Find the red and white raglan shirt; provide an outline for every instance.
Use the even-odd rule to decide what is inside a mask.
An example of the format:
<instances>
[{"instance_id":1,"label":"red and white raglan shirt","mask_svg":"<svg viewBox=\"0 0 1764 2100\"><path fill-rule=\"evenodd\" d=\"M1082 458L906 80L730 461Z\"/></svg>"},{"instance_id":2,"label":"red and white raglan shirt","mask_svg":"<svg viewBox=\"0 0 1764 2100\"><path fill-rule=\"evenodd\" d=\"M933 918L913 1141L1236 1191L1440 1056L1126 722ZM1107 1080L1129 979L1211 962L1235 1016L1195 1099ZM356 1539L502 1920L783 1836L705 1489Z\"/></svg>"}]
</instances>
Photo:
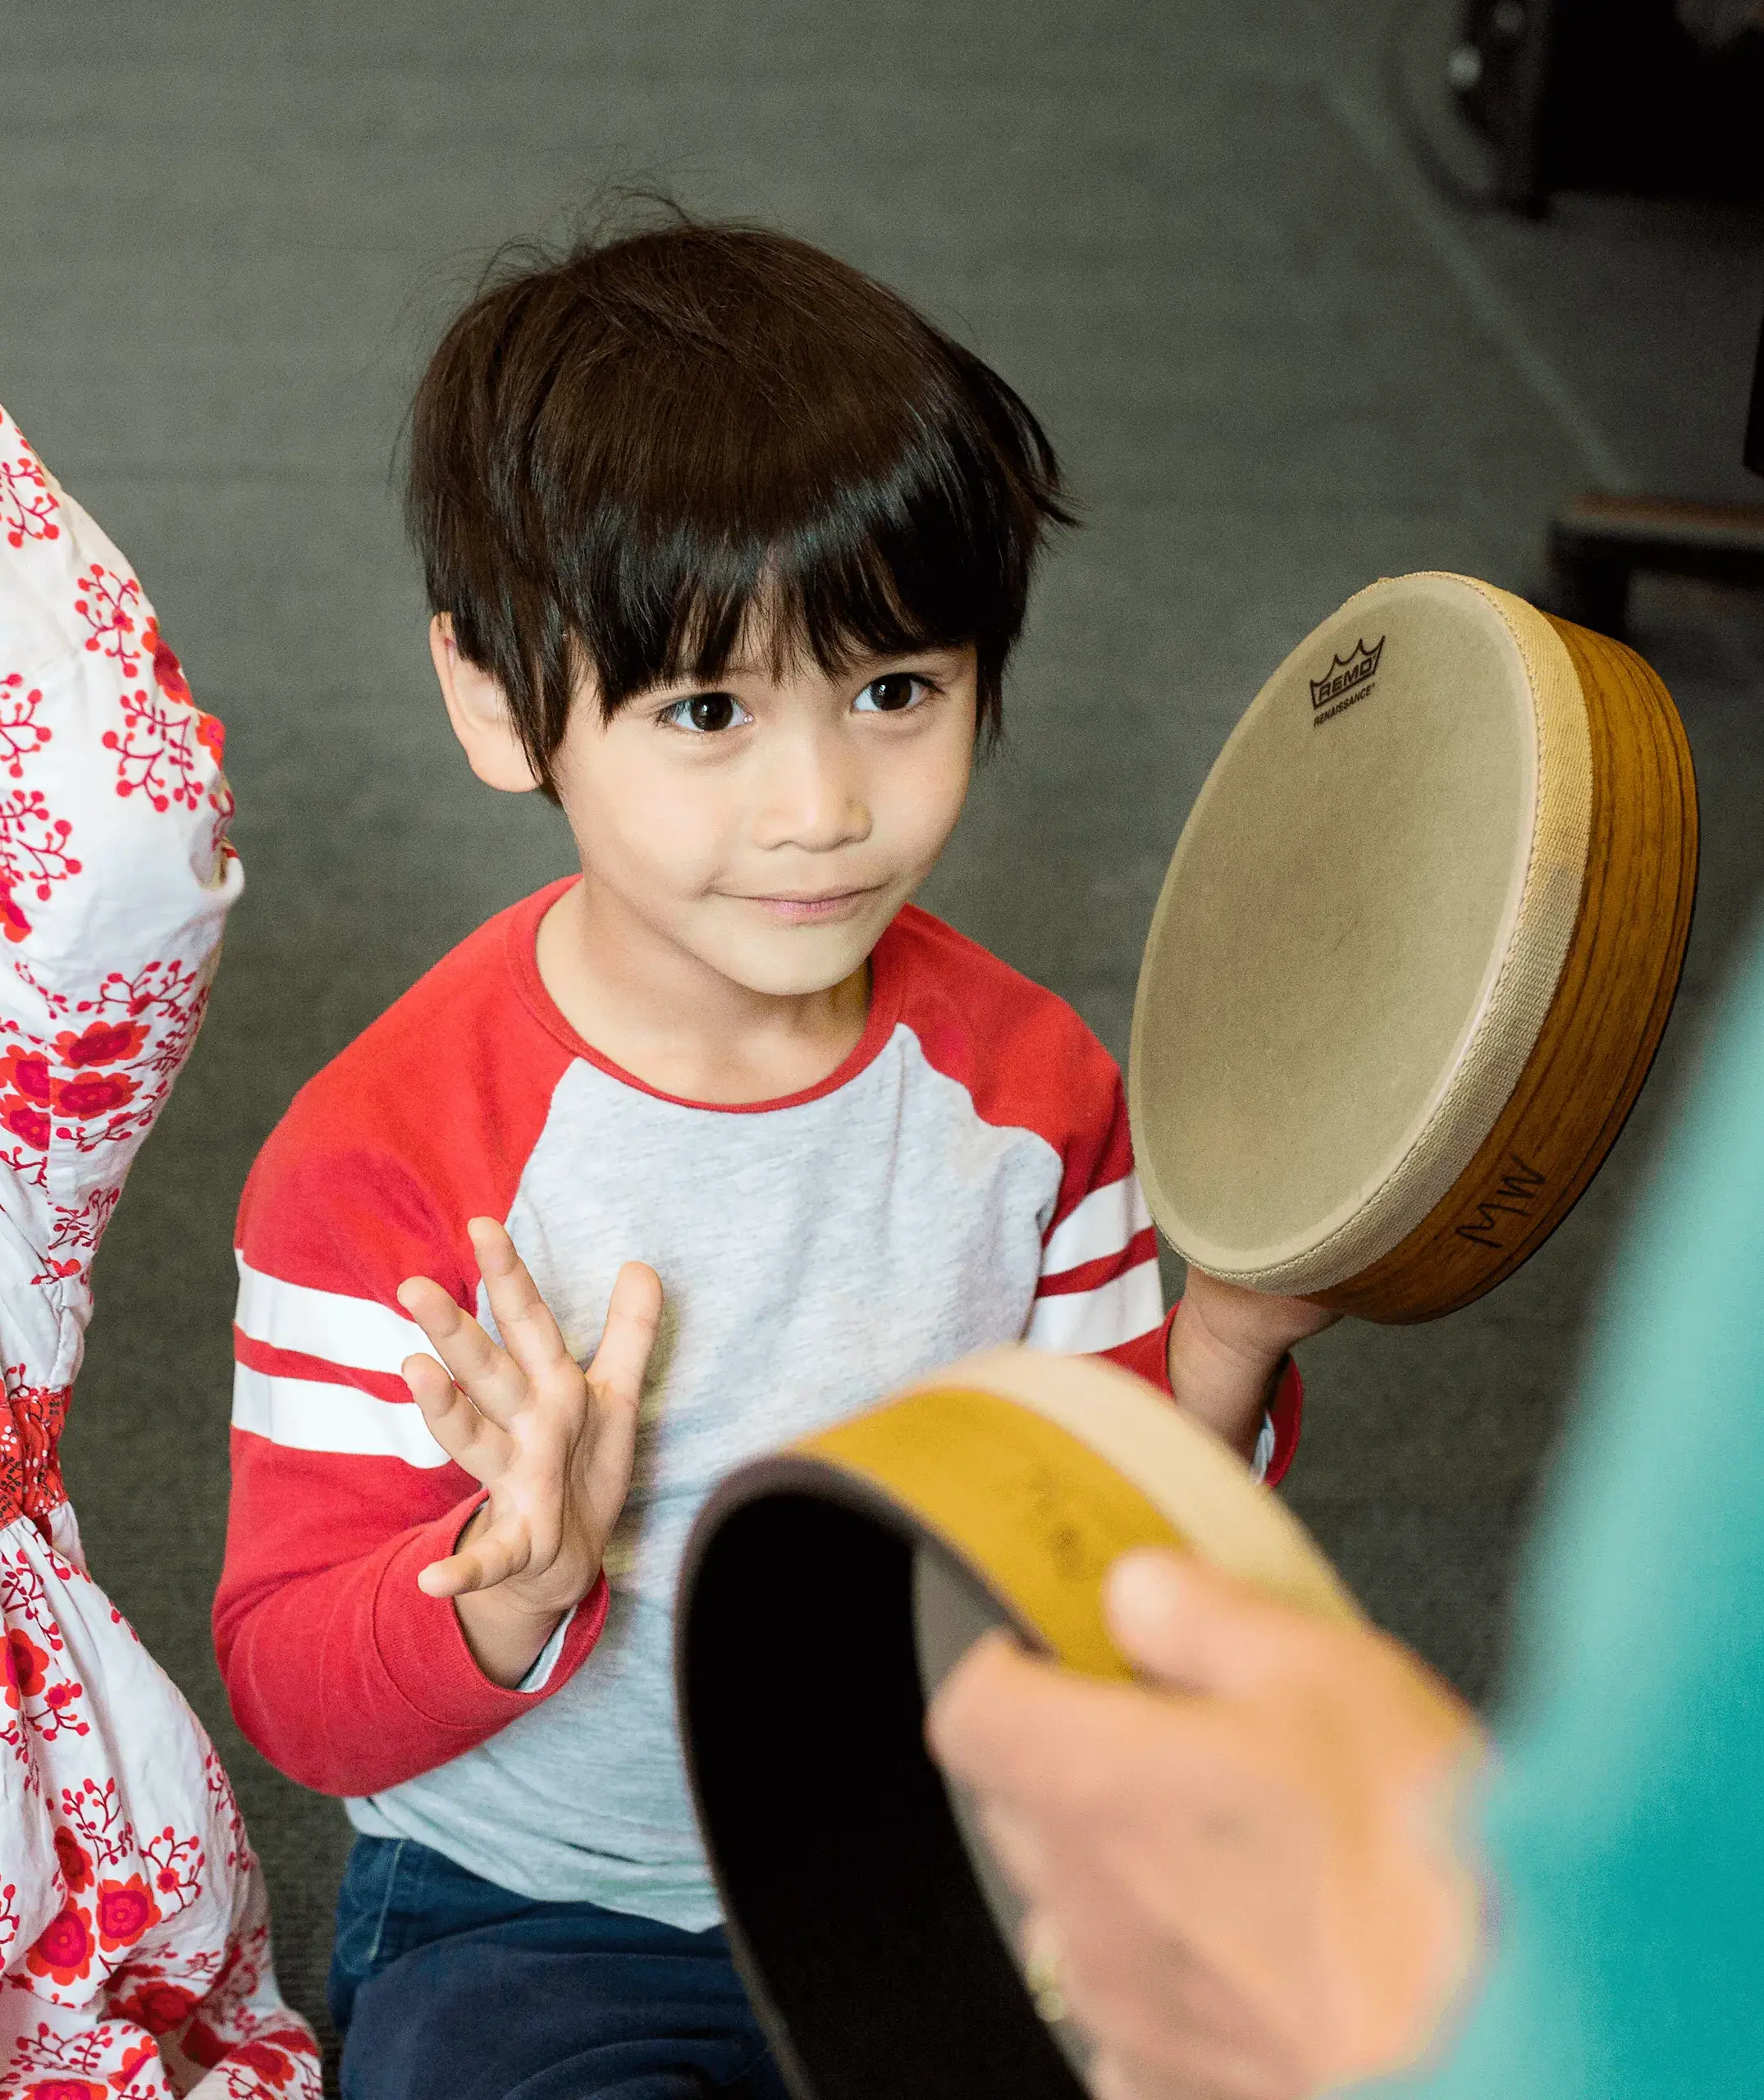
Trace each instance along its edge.
<instances>
[{"instance_id":1,"label":"red and white raglan shirt","mask_svg":"<svg viewBox=\"0 0 1764 2100\"><path fill-rule=\"evenodd\" d=\"M1058 1352L1102 1352L1167 1388L1166 1328L1152 1226L1133 1172L1124 1095L1116 1066L1070 1008L923 911L903 910L875 949L868 1023L856 1050L823 1084L756 1106L703 1105L661 1095L611 1065L572 1030L538 979L535 937L561 883L494 919L441 961L299 1095L256 1163L240 1208L231 1525L215 1619L222 1672L244 1732L286 1774L347 1800L359 1830L423 1842L492 1882L541 1899L588 1901L699 1930L720 1914L692 1814L674 1727L669 1666L673 1587L688 1528L717 1481L748 1458L860 1412L904 1381L984 1346L1020 1340ZM425 1339L395 1302L400 1281L427 1274L495 1331L464 1226L480 1213L502 1218L578 1361L592 1357L620 1264L640 1258L660 1272L666 1306L645 1391L633 1484L600 1579L519 1691L491 1684L471 1659L452 1607L417 1588L418 1571L450 1552L480 1492L431 1438L398 1369ZM1297 1381L1286 1379L1264 1445L1268 1471L1282 1470L1297 1430Z\"/></svg>"}]
</instances>

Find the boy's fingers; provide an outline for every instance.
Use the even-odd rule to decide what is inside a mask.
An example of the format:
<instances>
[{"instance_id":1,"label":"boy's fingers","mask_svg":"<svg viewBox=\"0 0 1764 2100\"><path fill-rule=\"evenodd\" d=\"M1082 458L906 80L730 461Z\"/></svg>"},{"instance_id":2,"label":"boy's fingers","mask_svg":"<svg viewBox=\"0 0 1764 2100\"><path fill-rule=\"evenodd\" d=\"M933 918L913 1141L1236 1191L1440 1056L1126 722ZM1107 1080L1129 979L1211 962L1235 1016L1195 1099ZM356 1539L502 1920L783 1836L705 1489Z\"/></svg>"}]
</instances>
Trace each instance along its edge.
<instances>
[{"instance_id":1,"label":"boy's fingers","mask_svg":"<svg viewBox=\"0 0 1764 2100\"><path fill-rule=\"evenodd\" d=\"M555 1319L504 1226L491 1217L476 1217L468 1221L468 1231L478 1259L491 1307L509 1352L528 1376L535 1381L566 1364L573 1380L578 1371Z\"/></svg>"},{"instance_id":2,"label":"boy's fingers","mask_svg":"<svg viewBox=\"0 0 1764 2100\"><path fill-rule=\"evenodd\" d=\"M529 1395L529 1384L524 1372L445 1290L427 1278L412 1277L401 1283L395 1295L418 1323L452 1378L482 1414L505 1428Z\"/></svg>"},{"instance_id":3,"label":"boy's fingers","mask_svg":"<svg viewBox=\"0 0 1764 2100\"><path fill-rule=\"evenodd\" d=\"M477 1409L454 1382L443 1366L431 1357L414 1354L400 1367L428 1429L450 1459L487 1486L502 1473L508 1463L512 1446L506 1432Z\"/></svg>"},{"instance_id":4,"label":"boy's fingers","mask_svg":"<svg viewBox=\"0 0 1764 2100\"><path fill-rule=\"evenodd\" d=\"M1039 1892L1045 1873L1042 1848L1034 1825L1019 1813L989 1797L980 1804L977 1818L988 1849L1011 1884L1026 1898L1031 1898Z\"/></svg>"},{"instance_id":5,"label":"boy's fingers","mask_svg":"<svg viewBox=\"0 0 1764 2100\"><path fill-rule=\"evenodd\" d=\"M662 1303L662 1289L657 1272L644 1262L629 1262L622 1266L611 1292L601 1339L587 1375L598 1397L634 1412L659 1329Z\"/></svg>"}]
</instances>

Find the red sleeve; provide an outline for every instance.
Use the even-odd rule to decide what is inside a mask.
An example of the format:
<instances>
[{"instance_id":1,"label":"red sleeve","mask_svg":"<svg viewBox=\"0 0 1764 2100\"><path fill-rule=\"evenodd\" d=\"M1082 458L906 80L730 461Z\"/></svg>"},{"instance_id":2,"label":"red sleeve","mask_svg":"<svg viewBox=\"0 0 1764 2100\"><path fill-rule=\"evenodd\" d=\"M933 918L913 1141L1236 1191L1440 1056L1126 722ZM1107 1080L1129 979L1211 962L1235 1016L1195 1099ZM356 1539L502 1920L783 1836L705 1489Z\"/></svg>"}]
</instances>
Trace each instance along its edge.
<instances>
[{"instance_id":1,"label":"red sleeve","mask_svg":"<svg viewBox=\"0 0 1764 2100\"><path fill-rule=\"evenodd\" d=\"M1126 1343L1101 1352L1107 1358L1169 1395L1172 1391L1168 1372L1169 1336L1177 1308L1172 1307L1157 1326Z\"/></svg>"},{"instance_id":2,"label":"red sleeve","mask_svg":"<svg viewBox=\"0 0 1764 2100\"><path fill-rule=\"evenodd\" d=\"M451 1602L428 1598L415 1584L421 1568L449 1552L481 1491L431 1439L397 1367L427 1343L395 1298L405 1276L426 1273L472 1309L479 1281L464 1221L478 1213L505 1217L565 1056L494 993L501 926L495 920L420 984L299 1097L255 1165L240 1205L231 1496L225 1565L213 1614L218 1659L234 1712L244 1734L282 1772L319 1792L361 1796L400 1783L472 1748L564 1683L592 1650L606 1614L604 1582L578 1609L544 1689L510 1691L486 1679L470 1655Z\"/></svg>"},{"instance_id":3,"label":"red sleeve","mask_svg":"<svg viewBox=\"0 0 1764 2100\"><path fill-rule=\"evenodd\" d=\"M608 1599L604 1578L574 1614L559 1663L541 1691L507 1691L484 1677L469 1653L451 1602L429 1598L415 1584L420 1569L448 1553L477 1500L476 1486L437 1518L404 1523L413 1503L400 1461L354 1459L340 1468L332 1455L287 1451L238 1429L232 1436L234 1477L226 1569L214 1610L217 1648L232 1710L244 1733L274 1765L299 1783L327 1794L360 1796L400 1783L474 1746L562 1686L587 1657L604 1624ZM350 1493L340 1493L339 1472L348 1472ZM448 1467L450 1487L463 1478Z\"/></svg>"},{"instance_id":4,"label":"red sleeve","mask_svg":"<svg viewBox=\"0 0 1764 2100\"><path fill-rule=\"evenodd\" d=\"M984 1121L1035 1130L1059 1155L1060 1185L1044 1235L1042 1269L1025 1342L1057 1354L1102 1355L1170 1394L1167 1350L1173 1312L1163 1308L1155 1230L1135 1171L1128 1109L1119 1070L1104 1048L1069 1006L923 911L908 906L890 930L896 952L909 958L914 989L907 1016L931 1064L964 1087ZM1271 1484L1284 1476L1298 1445L1303 1390L1290 1359L1268 1412L1273 1446L1264 1477Z\"/></svg>"}]
</instances>

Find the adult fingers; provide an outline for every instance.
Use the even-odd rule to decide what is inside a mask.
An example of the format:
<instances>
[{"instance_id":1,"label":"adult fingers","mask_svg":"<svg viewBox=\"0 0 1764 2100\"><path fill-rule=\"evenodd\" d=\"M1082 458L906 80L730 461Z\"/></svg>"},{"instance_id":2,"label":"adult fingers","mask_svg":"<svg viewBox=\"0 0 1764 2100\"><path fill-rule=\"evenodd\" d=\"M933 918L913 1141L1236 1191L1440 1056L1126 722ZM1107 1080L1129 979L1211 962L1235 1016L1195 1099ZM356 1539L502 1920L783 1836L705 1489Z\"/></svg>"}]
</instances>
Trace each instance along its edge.
<instances>
[{"instance_id":1,"label":"adult fingers","mask_svg":"<svg viewBox=\"0 0 1764 2100\"><path fill-rule=\"evenodd\" d=\"M573 1387L578 1373L555 1321L504 1226L496 1219L480 1217L468 1221L468 1232L477 1255L491 1311L508 1353L528 1377L536 1384L564 1372Z\"/></svg>"},{"instance_id":2,"label":"adult fingers","mask_svg":"<svg viewBox=\"0 0 1764 2100\"><path fill-rule=\"evenodd\" d=\"M1092 2100L1304 2100L1304 2097L1290 2081L1257 2075L1252 2070L1214 2065L1203 2048L1193 2052L1196 2060L1177 2067L1154 2066L1118 2048L1105 2046L1088 2066L1085 2079Z\"/></svg>"},{"instance_id":3,"label":"adult fingers","mask_svg":"<svg viewBox=\"0 0 1764 2100\"><path fill-rule=\"evenodd\" d=\"M953 1775L980 1792L1020 1801L1039 1799L1049 1790L1063 1792L1099 1727L1106 1730L1123 1700L1143 1700L1145 1694L1076 1676L1030 1655L1003 1632L983 1636L946 1679L927 1717L927 1736L933 1754Z\"/></svg>"},{"instance_id":4,"label":"adult fingers","mask_svg":"<svg viewBox=\"0 0 1764 2100\"><path fill-rule=\"evenodd\" d=\"M992 1796L980 1799L976 1818L987 1850L1009 1882L1024 1897L1033 1898L1039 1891L1045 1872L1043 1848L1033 1823Z\"/></svg>"},{"instance_id":5,"label":"adult fingers","mask_svg":"<svg viewBox=\"0 0 1764 2100\"><path fill-rule=\"evenodd\" d=\"M433 1358L419 1354L406 1358L400 1369L427 1427L448 1457L486 1486L501 1475L512 1448L506 1432L476 1408L455 1384L444 1367Z\"/></svg>"},{"instance_id":6,"label":"adult fingers","mask_svg":"<svg viewBox=\"0 0 1764 2100\"><path fill-rule=\"evenodd\" d=\"M412 1277L400 1285L396 1294L400 1302L417 1322L451 1377L482 1415L505 1428L527 1399L530 1388L525 1372L441 1287L426 1277Z\"/></svg>"},{"instance_id":7,"label":"adult fingers","mask_svg":"<svg viewBox=\"0 0 1764 2100\"><path fill-rule=\"evenodd\" d=\"M1108 1628L1124 1655L1147 1675L1174 1690L1228 1696L1251 1696L1282 1680L1325 1674L1355 1632L1293 1607L1193 1557L1147 1548L1124 1554L1106 1577L1104 1599Z\"/></svg>"},{"instance_id":8,"label":"adult fingers","mask_svg":"<svg viewBox=\"0 0 1764 2100\"><path fill-rule=\"evenodd\" d=\"M1086 2072L1086 2082L1093 2100L1217 2100L1217 2096L1192 2082L1178 2084L1160 2079L1115 2050L1106 2048L1094 2058Z\"/></svg>"},{"instance_id":9,"label":"adult fingers","mask_svg":"<svg viewBox=\"0 0 1764 2100\"><path fill-rule=\"evenodd\" d=\"M662 1307L662 1286L656 1271L647 1264L634 1261L624 1263L613 1285L601 1341L587 1371L588 1381L600 1399L634 1412L658 1332Z\"/></svg>"}]
</instances>

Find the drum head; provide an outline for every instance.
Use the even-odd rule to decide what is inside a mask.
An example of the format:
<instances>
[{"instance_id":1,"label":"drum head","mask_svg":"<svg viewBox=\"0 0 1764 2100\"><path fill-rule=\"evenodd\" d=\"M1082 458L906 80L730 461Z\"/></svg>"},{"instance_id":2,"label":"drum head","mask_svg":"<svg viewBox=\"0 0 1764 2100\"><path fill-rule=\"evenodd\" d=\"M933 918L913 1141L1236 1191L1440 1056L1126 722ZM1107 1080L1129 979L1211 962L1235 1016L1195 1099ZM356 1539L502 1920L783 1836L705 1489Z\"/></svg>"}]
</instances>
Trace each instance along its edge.
<instances>
[{"instance_id":1,"label":"drum head","mask_svg":"<svg viewBox=\"0 0 1764 2100\"><path fill-rule=\"evenodd\" d=\"M1100 1602L1103 1576L1121 1551L1147 1542L1197 1552L1307 1609L1336 1617L1355 1608L1295 1518L1222 1445L1140 1381L1098 1361L1002 1349L950 1367L875 1409L740 1469L720 1486L696 1524L684 1564L675 1627L678 1701L693 1794L745 1981L797 2093L811 2100L1081 2100L1082 2041L1036 1998L1017 1963L1015 1902L924 1746L924 1708L942 1677L984 1629L1000 1624L1077 1670L1123 1679L1130 1673L1108 1637Z\"/></svg>"},{"instance_id":2,"label":"drum head","mask_svg":"<svg viewBox=\"0 0 1764 2100\"><path fill-rule=\"evenodd\" d=\"M1430 573L1383 582L1358 595L1296 650L1264 687L1225 746L1183 830L1156 911L1140 980L1133 1027L1131 1095L1138 1166L1158 1224L1187 1259L1257 1287L1305 1294L1333 1285L1387 1253L1453 1187L1507 1101L1551 1007L1581 904L1592 815L1592 757L1586 706L1569 652L1548 621L1521 601L1469 579Z\"/></svg>"}]
</instances>

